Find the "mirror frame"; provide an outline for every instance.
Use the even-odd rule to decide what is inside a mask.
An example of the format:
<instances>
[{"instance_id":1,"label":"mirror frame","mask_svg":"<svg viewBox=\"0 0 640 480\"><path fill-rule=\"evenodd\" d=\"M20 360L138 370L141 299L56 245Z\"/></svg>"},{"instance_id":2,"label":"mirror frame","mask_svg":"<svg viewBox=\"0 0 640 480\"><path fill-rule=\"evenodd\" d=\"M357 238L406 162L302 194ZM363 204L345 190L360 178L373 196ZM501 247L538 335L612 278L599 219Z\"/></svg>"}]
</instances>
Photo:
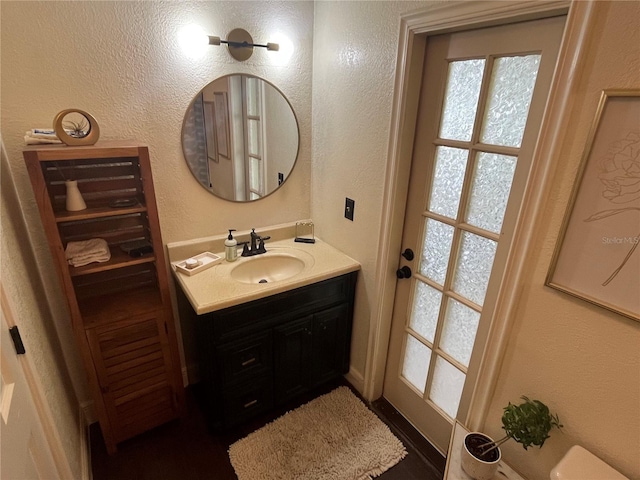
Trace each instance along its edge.
<instances>
[{"instance_id":1,"label":"mirror frame","mask_svg":"<svg viewBox=\"0 0 640 480\"><path fill-rule=\"evenodd\" d=\"M267 198L279 190L287 181L291 175L299 159L301 139L299 122L295 110L286 95L275 85L269 81L256 75L245 73L233 73L220 76L205 84L194 96L188 105L185 111L182 123L181 136L180 136L183 159L192 175L200 187L203 188L216 197L222 200L237 203L249 203L258 201ZM210 189L204 186L193 171L187 159L184 146L184 136L187 113L192 109L197 98L207 86L221 79L236 76L241 76L258 79L266 83L276 90L288 104L293 116L295 123L298 139L296 152L290 168L281 184L263 196L259 198L251 200L238 200L226 198L217 194Z\"/></svg>"}]
</instances>

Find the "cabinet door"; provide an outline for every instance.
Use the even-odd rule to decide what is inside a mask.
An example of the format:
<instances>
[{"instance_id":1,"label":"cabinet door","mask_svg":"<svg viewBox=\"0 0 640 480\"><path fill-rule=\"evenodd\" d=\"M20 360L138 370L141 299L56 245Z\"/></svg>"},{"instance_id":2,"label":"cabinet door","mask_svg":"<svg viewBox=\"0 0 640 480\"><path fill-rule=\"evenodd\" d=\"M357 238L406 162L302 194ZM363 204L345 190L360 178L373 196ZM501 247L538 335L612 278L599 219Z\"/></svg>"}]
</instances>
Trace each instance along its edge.
<instances>
[{"instance_id":1,"label":"cabinet door","mask_svg":"<svg viewBox=\"0 0 640 480\"><path fill-rule=\"evenodd\" d=\"M171 380L171 362L162 311L156 311L118 322L86 330L86 335L102 392L106 411L117 442L124 440L155 426L159 425L178 416L177 402Z\"/></svg>"},{"instance_id":2,"label":"cabinet door","mask_svg":"<svg viewBox=\"0 0 640 480\"><path fill-rule=\"evenodd\" d=\"M281 326L274 328L274 374L275 398L277 403L282 402L294 396L307 390L311 384L310 362L312 357L313 316L309 315Z\"/></svg>"},{"instance_id":3,"label":"cabinet door","mask_svg":"<svg viewBox=\"0 0 640 480\"><path fill-rule=\"evenodd\" d=\"M317 385L345 373L348 368L348 354L350 346L347 342L348 324L348 304L342 304L314 315L313 327L312 358L311 366L312 370L312 385Z\"/></svg>"}]
</instances>

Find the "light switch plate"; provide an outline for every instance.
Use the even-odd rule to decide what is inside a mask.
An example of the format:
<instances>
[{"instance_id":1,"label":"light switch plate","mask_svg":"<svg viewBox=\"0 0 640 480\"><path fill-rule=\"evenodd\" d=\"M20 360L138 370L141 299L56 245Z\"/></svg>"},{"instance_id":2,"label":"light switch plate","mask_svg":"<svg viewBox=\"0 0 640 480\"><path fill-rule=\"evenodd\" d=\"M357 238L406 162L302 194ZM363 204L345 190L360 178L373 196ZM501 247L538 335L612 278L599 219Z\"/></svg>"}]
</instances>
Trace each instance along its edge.
<instances>
[{"instance_id":1,"label":"light switch plate","mask_svg":"<svg viewBox=\"0 0 640 480\"><path fill-rule=\"evenodd\" d=\"M347 197L346 199L345 206L345 211L344 216L349 220L353 221L354 219L354 215L355 201Z\"/></svg>"}]
</instances>

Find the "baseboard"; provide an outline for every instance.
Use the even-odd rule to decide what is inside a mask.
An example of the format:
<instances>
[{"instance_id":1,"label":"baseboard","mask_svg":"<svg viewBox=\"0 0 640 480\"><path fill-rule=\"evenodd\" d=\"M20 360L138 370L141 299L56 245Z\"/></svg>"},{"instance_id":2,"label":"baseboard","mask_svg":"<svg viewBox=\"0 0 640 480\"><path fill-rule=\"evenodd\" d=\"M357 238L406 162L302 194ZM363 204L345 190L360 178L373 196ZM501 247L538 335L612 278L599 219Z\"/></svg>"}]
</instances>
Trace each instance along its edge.
<instances>
[{"instance_id":1,"label":"baseboard","mask_svg":"<svg viewBox=\"0 0 640 480\"><path fill-rule=\"evenodd\" d=\"M349 383L362 395L364 388L364 376L351 365L349 371L344 376Z\"/></svg>"},{"instance_id":2,"label":"baseboard","mask_svg":"<svg viewBox=\"0 0 640 480\"><path fill-rule=\"evenodd\" d=\"M79 421L80 455L80 461L82 480L92 480L93 478L92 472L91 455L90 428L88 427L93 423L88 421L87 412L94 412L93 402L86 402L79 407Z\"/></svg>"},{"instance_id":3,"label":"baseboard","mask_svg":"<svg viewBox=\"0 0 640 480\"><path fill-rule=\"evenodd\" d=\"M185 387L191 385L199 383L200 379L198 365L196 364L191 364L182 368L183 381L185 382Z\"/></svg>"},{"instance_id":4,"label":"baseboard","mask_svg":"<svg viewBox=\"0 0 640 480\"><path fill-rule=\"evenodd\" d=\"M84 418L86 426L88 426L94 423L99 422L97 416L94 403L92 400L86 400L80 404L80 408L83 419Z\"/></svg>"}]
</instances>

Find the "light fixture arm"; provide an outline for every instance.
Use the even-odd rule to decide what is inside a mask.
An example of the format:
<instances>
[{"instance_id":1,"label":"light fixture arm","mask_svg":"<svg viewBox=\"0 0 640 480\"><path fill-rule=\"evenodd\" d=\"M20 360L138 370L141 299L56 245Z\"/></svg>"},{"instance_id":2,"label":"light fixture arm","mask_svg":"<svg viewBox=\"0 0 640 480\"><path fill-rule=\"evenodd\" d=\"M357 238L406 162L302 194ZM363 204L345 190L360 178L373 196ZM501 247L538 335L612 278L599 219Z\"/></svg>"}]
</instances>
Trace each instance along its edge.
<instances>
[{"instance_id":1,"label":"light fixture arm","mask_svg":"<svg viewBox=\"0 0 640 480\"><path fill-rule=\"evenodd\" d=\"M269 51L278 51L280 46L276 43L259 44L253 43L253 40L251 36L245 29L234 29L229 34L226 40L224 40L216 36L208 36L208 41L209 45L217 45L226 44L231 55L238 60L243 61L249 58L253 52L253 47L260 47L265 48Z\"/></svg>"}]
</instances>

